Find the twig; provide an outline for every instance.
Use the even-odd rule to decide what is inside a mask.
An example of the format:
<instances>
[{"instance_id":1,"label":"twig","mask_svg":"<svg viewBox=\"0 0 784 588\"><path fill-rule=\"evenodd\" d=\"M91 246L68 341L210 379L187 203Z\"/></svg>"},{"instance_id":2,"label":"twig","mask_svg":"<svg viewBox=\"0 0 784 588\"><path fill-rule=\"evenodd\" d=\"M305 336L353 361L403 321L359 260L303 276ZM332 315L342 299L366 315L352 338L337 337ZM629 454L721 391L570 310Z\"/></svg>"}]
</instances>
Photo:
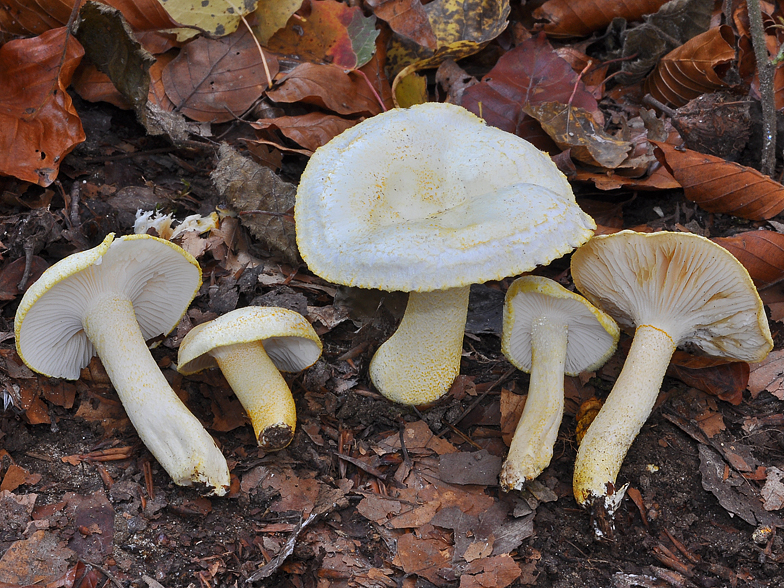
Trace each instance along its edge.
<instances>
[{"instance_id":1,"label":"twig","mask_svg":"<svg viewBox=\"0 0 784 588\"><path fill-rule=\"evenodd\" d=\"M747 0L747 7L750 29L760 84L759 88L762 110L763 134L762 140L761 173L770 176L775 172L776 156L776 113L773 82L773 67L768 57L761 11L760 0Z\"/></svg>"},{"instance_id":2,"label":"twig","mask_svg":"<svg viewBox=\"0 0 784 588\"><path fill-rule=\"evenodd\" d=\"M108 570L100 565L93 563L87 564L93 567L101 572L104 576L110 580L113 585L117 588L124 588L123 584Z\"/></svg>"},{"instance_id":3,"label":"twig","mask_svg":"<svg viewBox=\"0 0 784 588\"><path fill-rule=\"evenodd\" d=\"M362 76L365 80L371 91L375 97L379 104L383 112L385 112L388 110L380 96L370 81L368 77L364 72L359 69L355 69L354 71Z\"/></svg>"}]
</instances>

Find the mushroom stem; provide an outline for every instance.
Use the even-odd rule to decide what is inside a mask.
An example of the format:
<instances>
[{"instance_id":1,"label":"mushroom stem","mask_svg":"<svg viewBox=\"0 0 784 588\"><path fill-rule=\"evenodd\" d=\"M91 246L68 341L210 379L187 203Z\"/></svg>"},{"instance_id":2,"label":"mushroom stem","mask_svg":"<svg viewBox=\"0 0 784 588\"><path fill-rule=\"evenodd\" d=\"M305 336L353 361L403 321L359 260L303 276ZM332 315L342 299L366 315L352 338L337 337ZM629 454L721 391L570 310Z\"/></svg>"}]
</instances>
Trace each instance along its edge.
<instances>
[{"instance_id":1,"label":"mushroom stem","mask_svg":"<svg viewBox=\"0 0 784 588\"><path fill-rule=\"evenodd\" d=\"M435 401L447 392L459 372L468 305L470 286L427 292L411 292L404 316L396 332L379 347L370 364L370 377L376 387L386 398L402 404L419 405Z\"/></svg>"},{"instance_id":2,"label":"mushroom stem","mask_svg":"<svg viewBox=\"0 0 784 588\"><path fill-rule=\"evenodd\" d=\"M554 446L564 411L564 370L567 348L567 325L564 321L545 317L534 321L531 336L532 365L527 400L513 437L507 458L503 465L500 476L500 483L504 490L521 490L527 480L535 479L549 464L552 458Z\"/></svg>"},{"instance_id":3,"label":"mushroom stem","mask_svg":"<svg viewBox=\"0 0 784 588\"><path fill-rule=\"evenodd\" d=\"M296 406L290 390L285 380L266 352L260 341L215 347L210 354L216 361L223 374L250 418L259 446L266 450L278 450L287 446L292 440L296 424Z\"/></svg>"},{"instance_id":4,"label":"mushroom stem","mask_svg":"<svg viewBox=\"0 0 784 588\"><path fill-rule=\"evenodd\" d=\"M610 484L614 489L617 474L628 450L653 408L669 363L677 343L664 331L651 325L640 325L637 329L624 366L610 394L581 442L576 459L573 483L574 496L579 504L591 503L594 499L608 497Z\"/></svg>"},{"instance_id":5,"label":"mushroom stem","mask_svg":"<svg viewBox=\"0 0 784 588\"><path fill-rule=\"evenodd\" d=\"M82 322L85 332L95 348L130 419L142 441L176 484L186 486L198 481L207 484L217 496L225 494L230 484L230 476L226 460L210 435L176 395L161 372L148 349L136 319L132 302L123 294L112 294L96 298L87 309Z\"/></svg>"}]
</instances>

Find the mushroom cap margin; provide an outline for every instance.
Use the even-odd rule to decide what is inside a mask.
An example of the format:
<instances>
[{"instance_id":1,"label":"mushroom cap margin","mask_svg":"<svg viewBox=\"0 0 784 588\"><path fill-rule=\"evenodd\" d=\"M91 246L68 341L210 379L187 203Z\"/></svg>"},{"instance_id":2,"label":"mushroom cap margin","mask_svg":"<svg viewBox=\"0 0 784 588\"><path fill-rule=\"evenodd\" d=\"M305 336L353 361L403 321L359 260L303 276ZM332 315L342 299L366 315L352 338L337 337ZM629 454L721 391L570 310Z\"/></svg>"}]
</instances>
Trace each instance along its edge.
<instances>
[{"instance_id":1,"label":"mushroom cap margin","mask_svg":"<svg viewBox=\"0 0 784 588\"><path fill-rule=\"evenodd\" d=\"M620 332L618 325L608 314L597 308L583 297L568 290L553 280L538 276L524 276L514 281L507 292L505 299L502 340L502 352L517 369L528 373L532 370L531 324L537 317L549 316L562 319L567 326L567 352L564 369L566 375L574 376L582 372L596 369L605 363L615 352Z\"/></svg>"},{"instance_id":2,"label":"mushroom cap margin","mask_svg":"<svg viewBox=\"0 0 784 588\"><path fill-rule=\"evenodd\" d=\"M215 319L196 326L188 333L180 344L178 360L178 371L186 375L192 374L207 368L216 367L217 363L208 353L218 347L242 343L261 342L267 354L279 370L289 372L296 372L311 366L321 355L322 343L312 326L301 314L291 310L275 307L248 306L234 310Z\"/></svg>"}]
</instances>

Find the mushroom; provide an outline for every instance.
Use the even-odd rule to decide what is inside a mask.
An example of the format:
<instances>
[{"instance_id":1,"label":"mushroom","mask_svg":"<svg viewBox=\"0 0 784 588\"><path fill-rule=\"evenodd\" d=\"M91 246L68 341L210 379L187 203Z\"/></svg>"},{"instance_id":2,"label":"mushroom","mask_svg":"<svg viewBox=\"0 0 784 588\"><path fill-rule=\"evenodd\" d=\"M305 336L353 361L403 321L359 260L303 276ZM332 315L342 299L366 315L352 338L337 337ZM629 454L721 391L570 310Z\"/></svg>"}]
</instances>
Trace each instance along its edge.
<instances>
[{"instance_id":1,"label":"mushroom","mask_svg":"<svg viewBox=\"0 0 784 588\"><path fill-rule=\"evenodd\" d=\"M80 371L97 352L139 437L176 484L188 486L197 481L208 485L214 494L223 495L231 482L226 460L210 435L177 396L156 364L145 341L170 332L177 324L201 285L201 270L195 259L171 242L145 235L124 236L116 240L110 233L99 246L70 256L53 265L27 290L20 303L15 318L15 336L18 355L32 370L51 377L79 379Z\"/></svg>"},{"instance_id":2,"label":"mushroom","mask_svg":"<svg viewBox=\"0 0 784 588\"><path fill-rule=\"evenodd\" d=\"M296 197L295 216L298 247L310 270L331 282L353 286L410 292L407 308L397 331L378 350L370 364L370 376L377 389L392 401L414 405L430 403L447 392L459 371L470 284L516 275L562 256L589 239L596 225L576 204L569 183L548 156L523 139L491 126L461 107L450 104L428 103L405 109L394 109L373 117L341 133L314 153L303 174Z\"/></svg>"},{"instance_id":3,"label":"mushroom","mask_svg":"<svg viewBox=\"0 0 784 588\"><path fill-rule=\"evenodd\" d=\"M186 376L210 367L219 367L249 416L259 445L266 450L277 450L286 447L292 440L296 424L296 408L291 392L279 371L296 372L311 366L321 355L322 343L310 323L297 312L283 308L250 306L235 310L208 322L196 326L184 338L179 349L178 370Z\"/></svg>"},{"instance_id":4,"label":"mushroom","mask_svg":"<svg viewBox=\"0 0 784 588\"><path fill-rule=\"evenodd\" d=\"M576 459L573 484L574 495L579 504L602 507L611 516L625 493L615 487L617 474L627 451L652 410L673 352L679 346L713 356L758 363L767 355L773 345L763 305L745 268L726 250L703 237L687 233L662 232L647 234L623 231L594 238L573 255L571 265L575 285L590 301L607 312L624 328L636 330L623 368L609 396L581 442Z\"/></svg>"},{"instance_id":5,"label":"mushroom","mask_svg":"<svg viewBox=\"0 0 784 588\"><path fill-rule=\"evenodd\" d=\"M501 470L500 483L504 490L521 490L527 481L535 479L550 463L564 408L564 374L576 375L583 371L596 369L605 363L615 351L620 329L611 317L595 307L581 296L544 277L524 276L514 281L505 297L502 342L502 352L516 368L531 374L527 400L513 437L507 458Z\"/></svg>"}]
</instances>

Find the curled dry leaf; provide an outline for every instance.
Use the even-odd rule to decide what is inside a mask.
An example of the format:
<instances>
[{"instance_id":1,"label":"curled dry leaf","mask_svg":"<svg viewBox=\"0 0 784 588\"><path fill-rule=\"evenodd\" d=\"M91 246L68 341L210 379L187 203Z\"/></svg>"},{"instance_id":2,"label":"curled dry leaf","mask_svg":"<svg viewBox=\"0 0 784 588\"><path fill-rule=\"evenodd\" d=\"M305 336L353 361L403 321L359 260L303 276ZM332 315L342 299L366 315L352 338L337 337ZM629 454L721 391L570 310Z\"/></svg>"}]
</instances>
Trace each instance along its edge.
<instances>
[{"instance_id":1,"label":"curled dry leaf","mask_svg":"<svg viewBox=\"0 0 784 588\"><path fill-rule=\"evenodd\" d=\"M643 15L657 12L667 0L629 0L621 2L617 0L548 0L533 12L534 19L545 22L538 24L538 28L544 31L550 36L559 37L585 36L604 28L616 17L621 17L629 21L640 20Z\"/></svg>"},{"instance_id":2,"label":"curled dry leaf","mask_svg":"<svg viewBox=\"0 0 784 588\"><path fill-rule=\"evenodd\" d=\"M357 124L360 120L351 120L319 112L314 112L299 116L284 116L272 119L262 119L250 124L255 128L260 130L270 128L277 128L283 135L312 152L345 130Z\"/></svg>"},{"instance_id":3,"label":"curled dry leaf","mask_svg":"<svg viewBox=\"0 0 784 588\"><path fill-rule=\"evenodd\" d=\"M748 363L735 361L729 362L725 360L702 356L697 356L677 350L673 355L671 363L667 371L668 376L677 378L689 386L708 393L734 405L739 405L742 401L744 391L748 385L750 370Z\"/></svg>"},{"instance_id":4,"label":"curled dry leaf","mask_svg":"<svg viewBox=\"0 0 784 588\"><path fill-rule=\"evenodd\" d=\"M92 102L106 102L125 110L131 109L131 105L120 93L105 74L101 73L93 64L83 64L76 70L72 83L72 87L82 99Z\"/></svg>"},{"instance_id":5,"label":"curled dry leaf","mask_svg":"<svg viewBox=\"0 0 784 588\"><path fill-rule=\"evenodd\" d=\"M251 34L243 28L233 34L217 39L202 37L191 42L163 70L162 79L167 96L181 113L199 122L226 122L242 114L259 98L267 86L267 79L261 56ZM274 56L265 52L265 59L273 77L278 73L278 62Z\"/></svg>"},{"instance_id":6,"label":"curled dry leaf","mask_svg":"<svg viewBox=\"0 0 784 588\"><path fill-rule=\"evenodd\" d=\"M63 28L48 31L35 38L10 41L0 48L0 85L3 89L0 95L0 174L8 175L47 187L56 179L62 158L86 138L81 123L66 90L84 54L84 50L78 41Z\"/></svg>"},{"instance_id":7,"label":"curled dry leaf","mask_svg":"<svg viewBox=\"0 0 784 588\"><path fill-rule=\"evenodd\" d=\"M735 35L727 24L711 29L691 39L662 58L655 69L645 81L644 90L661 102L678 106L684 105L689 101L701 95L730 86L720 77L723 72L735 58Z\"/></svg>"},{"instance_id":8,"label":"curled dry leaf","mask_svg":"<svg viewBox=\"0 0 784 588\"><path fill-rule=\"evenodd\" d=\"M373 115L381 112L381 107L363 76L353 71L347 71L335 65L323 65L308 63L303 63L287 74L285 78L273 89L266 93L272 101L290 103L301 102L321 107L340 114L356 114Z\"/></svg>"},{"instance_id":9,"label":"curled dry leaf","mask_svg":"<svg viewBox=\"0 0 784 588\"><path fill-rule=\"evenodd\" d=\"M742 232L731 237L716 238L712 240L729 251L744 265L758 289L764 289L784 279L784 235L774 231L764 230Z\"/></svg>"},{"instance_id":10,"label":"curled dry leaf","mask_svg":"<svg viewBox=\"0 0 784 588\"><path fill-rule=\"evenodd\" d=\"M536 105L525 105L524 111L538 120L542 127L561 149L570 149L573 158L589 165L610 169L617 168L626 158L632 144L618 139L607 134L596 122L591 114L586 110L558 102L543 102Z\"/></svg>"},{"instance_id":11,"label":"curled dry leaf","mask_svg":"<svg viewBox=\"0 0 784 588\"><path fill-rule=\"evenodd\" d=\"M753 220L764 220L774 217L784 209L784 186L751 168L686 149L678 149L664 142L654 141L656 148L656 156L682 186L686 198L696 203L706 211L730 214Z\"/></svg>"}]
</instances>

